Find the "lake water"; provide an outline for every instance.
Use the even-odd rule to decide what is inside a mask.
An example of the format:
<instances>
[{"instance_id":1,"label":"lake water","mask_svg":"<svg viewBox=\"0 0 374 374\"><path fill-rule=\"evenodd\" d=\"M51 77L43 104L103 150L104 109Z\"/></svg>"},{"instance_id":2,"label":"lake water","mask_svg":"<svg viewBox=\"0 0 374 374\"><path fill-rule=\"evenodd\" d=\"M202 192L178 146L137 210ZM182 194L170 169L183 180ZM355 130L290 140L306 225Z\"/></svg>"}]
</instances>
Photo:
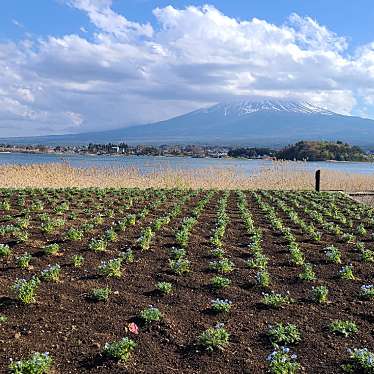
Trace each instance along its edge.
<instances>
[{"instance_id":1,"label":"lake water","mask_svg":"<svg viewBox=\"0 0 374 374\"><path fill-rule=\"evenodd\" d=\"M252 174L253 172L261 167L271 166L272 161L262 160L221 159L205 158L173 157L130 156L110 156L106 155L100 156L72 155L42 154L0 153L0 165L9 164L18 164L23 165L39 163L46 163L67 162L74 167L135 167L145 172L164 167L176 169L190 169L216 167L221 168L234 168L239 169L248 174ZM374 174L374 163L358 162L303 162L301 163L295 163L300 169L315 170L320 168L353 173Z\"/></svg>"}]
</instances>

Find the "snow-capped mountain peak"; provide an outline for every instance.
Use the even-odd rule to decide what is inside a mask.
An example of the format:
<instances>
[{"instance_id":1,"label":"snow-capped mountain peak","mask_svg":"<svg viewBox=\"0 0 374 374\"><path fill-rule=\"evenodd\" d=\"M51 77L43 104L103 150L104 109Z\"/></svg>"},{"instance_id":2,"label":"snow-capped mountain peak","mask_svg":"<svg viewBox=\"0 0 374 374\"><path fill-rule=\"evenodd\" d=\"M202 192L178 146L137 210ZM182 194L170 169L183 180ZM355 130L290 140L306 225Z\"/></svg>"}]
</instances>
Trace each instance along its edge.
<instances>
[{"instance_id":1,"label":"snow-capped mountain peak","mask_svg":"<svg viewBox=\"0 0 374 374\"><path fill-rule=\"evenodd\" d=\"M295 101L291 100L267 98L261 99L249 99L220 103L209 108L201 109L200 112L207 113L220 113L225 116L240 117L248 115L257 112L282 112L295 113L308 114L331 115L335 115L335 113L304 101Z\"/></svg>"}]
</instances>

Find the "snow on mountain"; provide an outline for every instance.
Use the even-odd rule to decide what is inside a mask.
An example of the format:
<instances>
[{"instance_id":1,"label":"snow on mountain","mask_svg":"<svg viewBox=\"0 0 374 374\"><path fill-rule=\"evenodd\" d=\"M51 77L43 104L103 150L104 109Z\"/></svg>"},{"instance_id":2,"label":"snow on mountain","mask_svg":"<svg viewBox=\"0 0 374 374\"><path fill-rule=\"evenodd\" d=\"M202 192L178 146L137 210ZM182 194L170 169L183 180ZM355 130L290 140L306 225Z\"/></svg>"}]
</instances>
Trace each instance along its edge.
<instances>
[{"instance_id":1,"label":"snow on mountain","mask_svg":"<svg viewBox=\"0 0 374 374\"><path fill-rule=\"evenodd\" d=\"M209 108L205 108L160 122L92 133L29 138L0 139L0 143L31 144L61 144L116 143L123 142L131 144L164 144L168 143L199 144L221 144L255 146L283 146L301 140L340 140L356 145L374 146L374 121L357 117L338 114L316 106L309 103L275 98L247 98L243 100L235 100L215 105Z\"/></svg>"},{"instance_id":2,"label":"snow on mountain","mask_svg":"<svg viewBox=\"0 0 374 374\"><path fill-rule=\"evenodd\" d=\"M280 99L248 99L244 100L239 100L221 103L208 108L198 110L196 113L220 113L224 116L233 116L240 117L258 112L282 112L295 113L310 114L331 115L335 115L335 113L303 101L296 101Z\"/></svg>"}]
</instances>

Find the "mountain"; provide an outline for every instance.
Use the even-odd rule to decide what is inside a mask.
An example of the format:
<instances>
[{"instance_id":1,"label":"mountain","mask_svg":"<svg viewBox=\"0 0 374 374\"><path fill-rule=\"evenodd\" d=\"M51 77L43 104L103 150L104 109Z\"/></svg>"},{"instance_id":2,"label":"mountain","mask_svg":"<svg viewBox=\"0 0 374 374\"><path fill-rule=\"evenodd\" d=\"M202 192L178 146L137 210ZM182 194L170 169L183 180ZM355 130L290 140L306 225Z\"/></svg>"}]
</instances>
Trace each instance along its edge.
<instances>
[{"instance_id":1,"label":"mountain","mask_svg":"<svg viewBox=\"0 0 374 374\"><path fill-rule=\"evenodd\" d=\"M258 99L236 100L218 104L208 108L201 109L167 120L155 123L99 132L65 135L23 138L0 139L0 143L8 142L20 144L77 144L117 142L123 142L131 144L199 143L208 144L233 144L253 146L281 146L301 140L340 140L353 144L364 146L374 146L374 120L342 115L329 111L306 102L278 99Z\"/></svg>"}]
</instances>

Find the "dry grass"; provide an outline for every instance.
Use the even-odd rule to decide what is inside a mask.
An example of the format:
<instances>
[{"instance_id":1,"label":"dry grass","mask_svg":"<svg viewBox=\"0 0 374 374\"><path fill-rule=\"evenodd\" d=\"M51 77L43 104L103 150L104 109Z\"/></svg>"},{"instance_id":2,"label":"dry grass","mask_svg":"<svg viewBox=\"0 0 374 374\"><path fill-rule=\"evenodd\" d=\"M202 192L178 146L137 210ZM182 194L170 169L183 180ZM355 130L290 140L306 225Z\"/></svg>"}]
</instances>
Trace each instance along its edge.
<instances>
[{"instance_id":1,"label":"dry grass","mask_svg":"<svg viewBox=\"0 0 374 374\"><path fill-rule=\"evenodd\" d=\"M246 189L272 189L295 190L305 190L314 188L314 173L305 169L303 163L285 162L274 162L270 167L258 169L253 175L249 176L238 170L217 168L186 170L177 170L169 168L155 169L150 173L144 174L139 169L133 168L75 168L66 163L46 164L36 164L23 166L17 165L10 165L0 166L0 187L74 187L138 187L142 188L153 187L158 188L163 187L210 188L233 189L239 188ZM351 174L326 170L322 170L322 189L327 190L361 191L374 189L374 175Z\"/></svg>"}]
</instances>

